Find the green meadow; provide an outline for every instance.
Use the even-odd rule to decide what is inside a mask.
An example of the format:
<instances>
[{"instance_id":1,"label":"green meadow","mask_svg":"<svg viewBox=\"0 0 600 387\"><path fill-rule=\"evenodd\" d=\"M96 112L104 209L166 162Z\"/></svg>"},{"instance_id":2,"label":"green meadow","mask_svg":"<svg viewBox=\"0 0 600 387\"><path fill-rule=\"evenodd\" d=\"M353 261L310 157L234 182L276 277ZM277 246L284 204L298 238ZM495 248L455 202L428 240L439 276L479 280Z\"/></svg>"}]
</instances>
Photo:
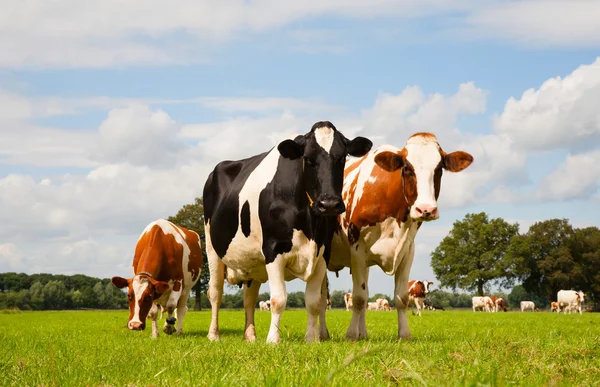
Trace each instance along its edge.
<instances>
[{"instance_id":1,"label":"green meadow","mask_svg":"<svg viewBox=\"0 0 600 387\"><path fill-rule=\"evenodd\" d=\"M265 342L271 313L257 311L257 343L243 342L244 311L223 310L220 316L221 342L209 342L206 337L210 319L210 311L188 312L184 324L184 335L178 336L160 335L159 339L152 339L149 327L140 333L125 329L128 311L81 311L0 313L0 386L240 386L255 385L288 386L457 385L560 385L571 386L600 385L600 314L560 315L543 312L474 313L470 311L426 311L421 318L408 314L414 340L400 342L396 341L397 319L395 312L367 312L369 339L354 343L345 342L344 335L350 320L350 313L343 310L327 311L328 325L332 339L326 342L305 344L306 311L302 310L287 310L282 317L282 343L268 346Z\"/></svg>"}]
</instances>

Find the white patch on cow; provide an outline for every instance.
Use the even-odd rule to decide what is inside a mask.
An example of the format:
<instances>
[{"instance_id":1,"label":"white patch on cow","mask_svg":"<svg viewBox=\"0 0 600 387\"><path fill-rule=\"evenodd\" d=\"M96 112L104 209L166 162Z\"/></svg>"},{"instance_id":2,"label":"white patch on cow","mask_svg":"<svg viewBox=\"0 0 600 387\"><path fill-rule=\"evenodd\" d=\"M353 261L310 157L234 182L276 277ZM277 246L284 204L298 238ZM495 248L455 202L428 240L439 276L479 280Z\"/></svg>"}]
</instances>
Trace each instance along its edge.
<instances>
[{"instance_id":1,"label":"white patch on cow","mask_svg":"<svg viewBox=\"0 0 600 387\"><path fill-rule=\"evenodd\" d=\"M147 278L143 278L136 275L133 279L132 286L134 293L135 297L134 312L133 316L130 322L142 323L140 316L140 303L145 290L149 286L149 282Z\"/></svg>"},{"instance_id":2,"label":"white patch on cow","mask_svg":"<svg viewBox=\"0 0 600 387\"><path fill-rule=\"evenodd\" d=\"M273 148L269 153L248 177L239 194L238 219L238 226L241 225L241 210L245 202L248 201L250 213L250 233L247 238L242 231L241 226L239 227L226 252L222 259L227 268L227 278L229 283L237 283L243 280L253 279L262 282L267 282L267 275L265 265L265 258L262 251L263 236L262 227L259 216L259 196L268 183L272 181L277 171L280 154L277 148Z\"/></svg>"},{"instance_id":3,"label":"white patch on cow","mask_svg":"<svg viewBox=\"0 0 600 387\"><path fill-rule=\"evenodd\" d=\"M414 204L411 208L410 215L413 219L417 219L421 217L420 213L416 211L417 207L427 206L437 208L437 201L435 197L434 175L435 169L441 161L440 147L435 137L423 136L416 136L410 138L407 142L406 146L407 152L407 159L413 166L417 180L417 198Z\"/></svg>"},{"instance_id":4,"label":"white patch on cow","mask_svg":"<svg viewBox=\"0 0 600 387\"><path fill-rule=\"evenodd\" d=\"M315 129L315 137L317 142L325 151L329 153L334 140L334 129L327 127L322 127Z\"/></svg>"}]
</instances>

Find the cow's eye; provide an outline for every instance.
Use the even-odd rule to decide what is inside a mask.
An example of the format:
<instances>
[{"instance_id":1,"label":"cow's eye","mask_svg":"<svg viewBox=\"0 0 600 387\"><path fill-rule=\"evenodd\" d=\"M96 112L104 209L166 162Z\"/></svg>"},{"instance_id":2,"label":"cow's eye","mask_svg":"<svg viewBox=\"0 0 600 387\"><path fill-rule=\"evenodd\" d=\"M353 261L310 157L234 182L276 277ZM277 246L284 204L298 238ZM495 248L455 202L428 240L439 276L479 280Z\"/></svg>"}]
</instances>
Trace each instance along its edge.
<instances>
[{"instance_id":1,"label":"cow's eye","mask_svg":"<svg viewBox=\"0 0 600 387\"><path fill-rule=\"evenodd\" d=\"M311 167L315 166L315 163L309 159L307 158L304 159L306 165L310 166Z\"/></svg>"}]
</instances>

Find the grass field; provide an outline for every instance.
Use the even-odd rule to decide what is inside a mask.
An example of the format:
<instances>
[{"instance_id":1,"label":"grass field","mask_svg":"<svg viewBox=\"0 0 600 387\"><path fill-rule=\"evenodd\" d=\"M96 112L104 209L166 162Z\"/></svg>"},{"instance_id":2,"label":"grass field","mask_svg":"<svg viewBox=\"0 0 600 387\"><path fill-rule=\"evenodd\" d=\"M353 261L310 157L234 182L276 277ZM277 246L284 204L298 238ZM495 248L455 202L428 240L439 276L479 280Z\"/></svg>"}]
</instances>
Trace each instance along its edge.
<instances>
[{"instance_id":1,"label":"grass field","mask_svg":"<svg viewBox=\"0 0 600 387\"><path fill-rule=\"evenodd\" d=\"M257 312L257 343L243 343L243 311L226 311L221 314L221 342L210 343L206 338L210 317L210 311L188 312L182 337L162 335L152 340L149 328L142 332L128 331L125 327L128 311L28 312L13 314L0 314L0 384L20 386L48 385L63 386L131 386L223 385L230 386L261 385L316 386L320 385L359 386L404 384L411 385L600 385L600 314L562 315L547 313L474 313L470 311L425 312L422 317L408 316L414 340L409 342L396 342L396 312L366 312L370 339L354 343L345 342L344 337L351 313L340 310L328 311L328 326L333 339L324 343L305 344L306 311L289 309L282 317L282 343L277 346L264 344L270 320L270 312Z\"/></svg>"}]
</instances>

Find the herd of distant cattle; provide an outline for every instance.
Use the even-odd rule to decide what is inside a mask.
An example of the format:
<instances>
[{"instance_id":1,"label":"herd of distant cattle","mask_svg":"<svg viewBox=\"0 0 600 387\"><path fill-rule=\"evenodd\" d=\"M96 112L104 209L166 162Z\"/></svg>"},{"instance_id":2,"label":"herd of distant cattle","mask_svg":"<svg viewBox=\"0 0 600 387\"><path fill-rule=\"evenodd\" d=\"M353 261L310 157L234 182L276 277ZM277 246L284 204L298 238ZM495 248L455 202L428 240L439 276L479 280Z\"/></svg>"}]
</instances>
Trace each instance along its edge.
<instances>
[{"instance_id":1,"label":"herd of distant cattle","mask_svg":"<svg viewBox=\"0 0 600 387\"><path fill-rule=\"evenodd\" d=\"M348 139L328 121L316 122L308 133L284 140L270 151L241 160L219 162L208 177L203 190L206 250L210 275L208 295L213 311L207 338L214 341L220 338L218 319L223 293L224 280L243 287L245 318L244 338L250 342L256 339L254 317L260 285L269 281L270 299L259 304L261 310L271 310L271 322L266 341L274 344L280 342L280 319L287 302L286 281L299 278L306 282L305 303L308 314L306 342L329 339L325 311L329 307L327 271L338 272L348 266L352 277L352 292L345 295L346 309L353 313L345 338L352 341L367 337L366 310L392 310L386 298L368 303L368 277L370 267L375 265L394 278L394 303L398 316L398 339L411 338L406 311L413 304L420 316L423 309L442 309L424 299L432 282L408 280L415 252L414 237L423 223L437 219L440 215L437 205L443 171L460 172L473 162L473 156L463 151L445 153L432 133L417 133L410 136L402 150L387 144L372 150L372 142L364 137ZM166 311L167 315L163 330L166 334L181 333L188 297L202 270L202 247L197 233L160 218L145 228L137 242L133 262L134 276L130 278L112 277L112 284L121 289L128 288L129 312L128 329L144 330L147 317L152 321L152 337L158 336L158 310ZM579 310L584 294L577 293L575 300L559 293L558 310ZM484 297L476 305L483 310L505 308L502 298Z\"/></svg>"}]
</instances>

